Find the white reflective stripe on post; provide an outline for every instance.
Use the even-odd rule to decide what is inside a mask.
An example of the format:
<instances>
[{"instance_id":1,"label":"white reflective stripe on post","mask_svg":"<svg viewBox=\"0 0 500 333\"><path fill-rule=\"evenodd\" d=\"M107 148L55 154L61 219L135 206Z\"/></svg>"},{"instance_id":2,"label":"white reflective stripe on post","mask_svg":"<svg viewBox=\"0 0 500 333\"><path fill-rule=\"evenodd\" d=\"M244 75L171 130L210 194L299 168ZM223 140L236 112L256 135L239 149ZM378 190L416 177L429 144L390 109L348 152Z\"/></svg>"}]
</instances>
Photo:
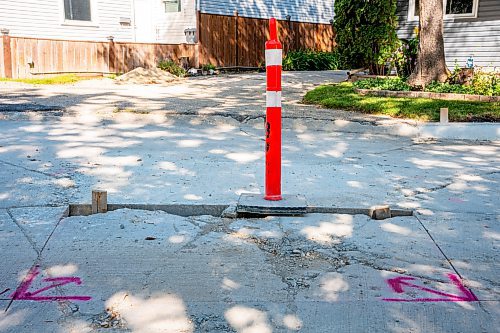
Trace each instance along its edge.
<instances>
[{"instance_id":1,"label":"white reflective stripe on post","mask_svg":"<svg viewBox=\"0 0 500 333\"><path fill-rule=\"evenodd\" d=\"M266 96L266 107L281 107L281 99L282 95L281 91L267 91Z\"/></svg>"},{"instance_id":2,"label":"white reflective stripe on post","mask_svg":"<svg viewBox=\"0 0 500 333\"><path fill-rule=\"evenodd\" d=\"M282 64L282 49L270 49L265 51L266 65L267 66L281 66Z\"/></svg>"}]
</instances>

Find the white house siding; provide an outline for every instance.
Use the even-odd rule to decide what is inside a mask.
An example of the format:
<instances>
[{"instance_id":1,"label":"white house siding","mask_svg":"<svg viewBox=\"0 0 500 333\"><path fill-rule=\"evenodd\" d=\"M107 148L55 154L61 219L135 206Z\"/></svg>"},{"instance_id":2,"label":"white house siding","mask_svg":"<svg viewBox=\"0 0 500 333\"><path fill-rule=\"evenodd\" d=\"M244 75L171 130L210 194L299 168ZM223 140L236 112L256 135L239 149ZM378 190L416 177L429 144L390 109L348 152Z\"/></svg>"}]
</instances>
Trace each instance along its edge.
<instances>
[{"instance_id":1,"label":"white house siding","mask_svg":"<svg viewBox=\"0 0 500 333\"><path fill-rule=\"evenodd\" d=\"M175 44L186 43L185 29L196 29L196 0L182 0L181 5L181 12L175 13L165 13L163 5L161 1L157 1L161 6L155 11L156 35L157 42Z\"/></svg>"},{"instance_id":2,"label":"white house siding","mask_svg":"<svg viewBox=\"0 0 500 333\"><path fill-rule=\"evenodd\" d=\"M334 0L249 0L245 1L235 0L200 0L200 11L203 13L225 15L234 15L234 11L238 11L239 15L244 17L265 18L273 17L283 20L289 15L292 21L316 23L329 23L333 16L334 4Z\"/></svg>"},{"instance_id":3,"label":"white house siding","mask_svg":"<svg viewBox=\"0 0 500 333\"><path fill-rule=\"evenodd\" d=\"M463 67L470 55L473 55L475 65L480 67L495 68L500 71L500 0L480 0L479 3L477 18L467 19L461 18L445 19L444 24L444 35L445 49L447 64L450 68L453 68L456 60L459 65ZM401 38L407 38L413 36L413 29L418 25L418 21L408 21L408 6L409 0L398 0L398 6L399 26L398 33Z\"/></svg>"},{"instance_id":4,"label":"white house siding","mask_svg":"<svg viewBox=\"0 0 500 333\"><path fill-rule=\"evenodd\" d=\"M41 38L73 40L105 41L107 36L114 36L116 41L132 41L132 26L120 26L120 17L132 17L131 4L129 0L93 0L92 5L93 22L88 25L80 25L68 24L64 22L64 0L0 0L0 28L6 28L10 30L10 35L15 36Z\"/></svg>"},{"instance_id":5,"label":"white house siding","mask_svg":"<svg viewBox=\"0 0 500 333\"><path fill-rule=\"evenodd\" d=\"M178 44L186 42L184 29L196 27L196 12L195 8L196 0L182 0L182 11L178 13L165 13L163 0L148 0L151 20L146 20L146 24L151 24L150 29L145 29L149 36L137 36L134 30L134 16L133 7L134 0L92 0L92 22L88 24L64 23L64 0L0 0L0 29L5 28L9 29L12 36L69 40L106 41L108 36L114 36L115 41L132 42L136 41L140 42ZM123 25L119 22L122 17L132 19L132 25Z\"/></svg>"}]
</instances>

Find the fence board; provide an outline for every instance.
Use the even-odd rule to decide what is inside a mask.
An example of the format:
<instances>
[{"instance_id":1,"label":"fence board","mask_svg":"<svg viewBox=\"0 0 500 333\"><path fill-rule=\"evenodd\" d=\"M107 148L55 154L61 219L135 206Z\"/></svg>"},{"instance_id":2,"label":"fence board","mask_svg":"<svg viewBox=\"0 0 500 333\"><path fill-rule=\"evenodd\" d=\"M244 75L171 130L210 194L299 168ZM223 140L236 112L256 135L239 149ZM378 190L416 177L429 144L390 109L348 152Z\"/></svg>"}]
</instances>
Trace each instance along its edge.
<instances>
[{"instance_id":1,"label":"fence board","mask_svg":"<svg viewBox=\"0 0 500 333\"><path fill-rule=\"evenodd\" d=\"M200 64L210 63L220 67L239 66L257 67L264 62L264 44L269 35L267 19L250 18L238 16L229 16L199 13L199 22ZM331 25L307 23L288 21L278 21L279 34L284 48L285 53L291 50L310 49L325 51L332 51L335 46L333 29Z\"/></svg>"},{"instance_id":2,"label":"fence board","mask_svg":"<svg viewBox=\"0 0 500 333\"><path fill-rule=\"evenodd\" d=\"M4 64L4 55L3 57L4 52L3 39L1 35L0 38L0 77L5 77Z\"/></svg>"},{"instance_id":3,"label":"fence board","mask_svg":"<svg viewBox=\"0 0 500 333\"><path fill-rule=\"evenodd\" d=\"M13 78L23 78L32 77L34 73L75 72L113 72L110 67L111 47L109 42L73 41L27 38L20 37L10 37L10 41L12 60ZM195 57L195 45L181 44L157 44L135 43L114 43L115 51L116 72L127 72L137 67L141 66L150 68L155 66L159 60L169 58L179 62L182 57L188 57L191 65L194 65ZM0 37L0 77L5 77L3 54L3 43ZM34 64L34 68L30 69L28 64L31 60Z\"/></svg>"}]
</instances>

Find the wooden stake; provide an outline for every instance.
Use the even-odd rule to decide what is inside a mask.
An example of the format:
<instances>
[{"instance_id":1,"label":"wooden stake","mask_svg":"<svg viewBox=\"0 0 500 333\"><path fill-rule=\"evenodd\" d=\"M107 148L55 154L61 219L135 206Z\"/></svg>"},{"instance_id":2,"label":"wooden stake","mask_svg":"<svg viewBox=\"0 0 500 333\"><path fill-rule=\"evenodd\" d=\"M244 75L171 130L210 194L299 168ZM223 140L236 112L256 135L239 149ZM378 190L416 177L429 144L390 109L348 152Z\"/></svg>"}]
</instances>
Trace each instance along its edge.
<instances>
[{"instance_id":1,"label":"wooden stake","mask_svg":"<svg viewBox=\"0 0 500 333\"><path fill-rule=\"evenodd\" d=\"M449 122L448 113L448 108L441 108L440 111L440 123L442 123L444 124Z\"/></svg>"},{"instance_id":2,"label":"wooden stake","mask_svg":"<svg viewBox=\"0 0 500 333\"><path fill-rule=\"evenodd\" d=\"M92 214L105 213L107 212L107 191L99 190L92 190Z\"/></svg>"}]
</instances>

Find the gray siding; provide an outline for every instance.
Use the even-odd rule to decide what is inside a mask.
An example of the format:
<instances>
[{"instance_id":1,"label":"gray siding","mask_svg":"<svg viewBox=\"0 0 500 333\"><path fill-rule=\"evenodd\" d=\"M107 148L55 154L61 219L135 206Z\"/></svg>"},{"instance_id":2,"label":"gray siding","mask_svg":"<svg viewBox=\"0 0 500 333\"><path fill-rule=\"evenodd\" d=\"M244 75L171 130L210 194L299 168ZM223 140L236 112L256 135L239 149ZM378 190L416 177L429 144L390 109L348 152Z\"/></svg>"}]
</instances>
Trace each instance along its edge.
<instances>
[{"instance_id":1,"label":"gray siding","mask_svg":"<svg viewBox=\"0 0 500 333\"><path fill-rule=\"evenodd\" d=\"M292 21L319 23L328 23L333 18L334 0L248 0L244 1L238 0L200 0L200 10L202 13L226 15L232 15L237 10L240 16L259 18L266 18L273 17L284 20L289 14Z\"/></svg>"},{"instance_id":2,"label":"gray siding","mask_svg":"<svg viewBox=\"0 0 500 333\"><path fill-rule=\"evenodd\" d=\"M444 35L446 59L449 67L453 68L456 60L460 66L464 66L468 57L473 54L475 65L477 66L500 69L500 0L480 0L479 3L477 18L470 19L458 18L445 19L444 24ZM398 12L399 22L398 35L402 38L410 38L413 34L413 29L418 25L418 21L408 21L408 0L398 0Z\"/></svg>"}]
</instances>

